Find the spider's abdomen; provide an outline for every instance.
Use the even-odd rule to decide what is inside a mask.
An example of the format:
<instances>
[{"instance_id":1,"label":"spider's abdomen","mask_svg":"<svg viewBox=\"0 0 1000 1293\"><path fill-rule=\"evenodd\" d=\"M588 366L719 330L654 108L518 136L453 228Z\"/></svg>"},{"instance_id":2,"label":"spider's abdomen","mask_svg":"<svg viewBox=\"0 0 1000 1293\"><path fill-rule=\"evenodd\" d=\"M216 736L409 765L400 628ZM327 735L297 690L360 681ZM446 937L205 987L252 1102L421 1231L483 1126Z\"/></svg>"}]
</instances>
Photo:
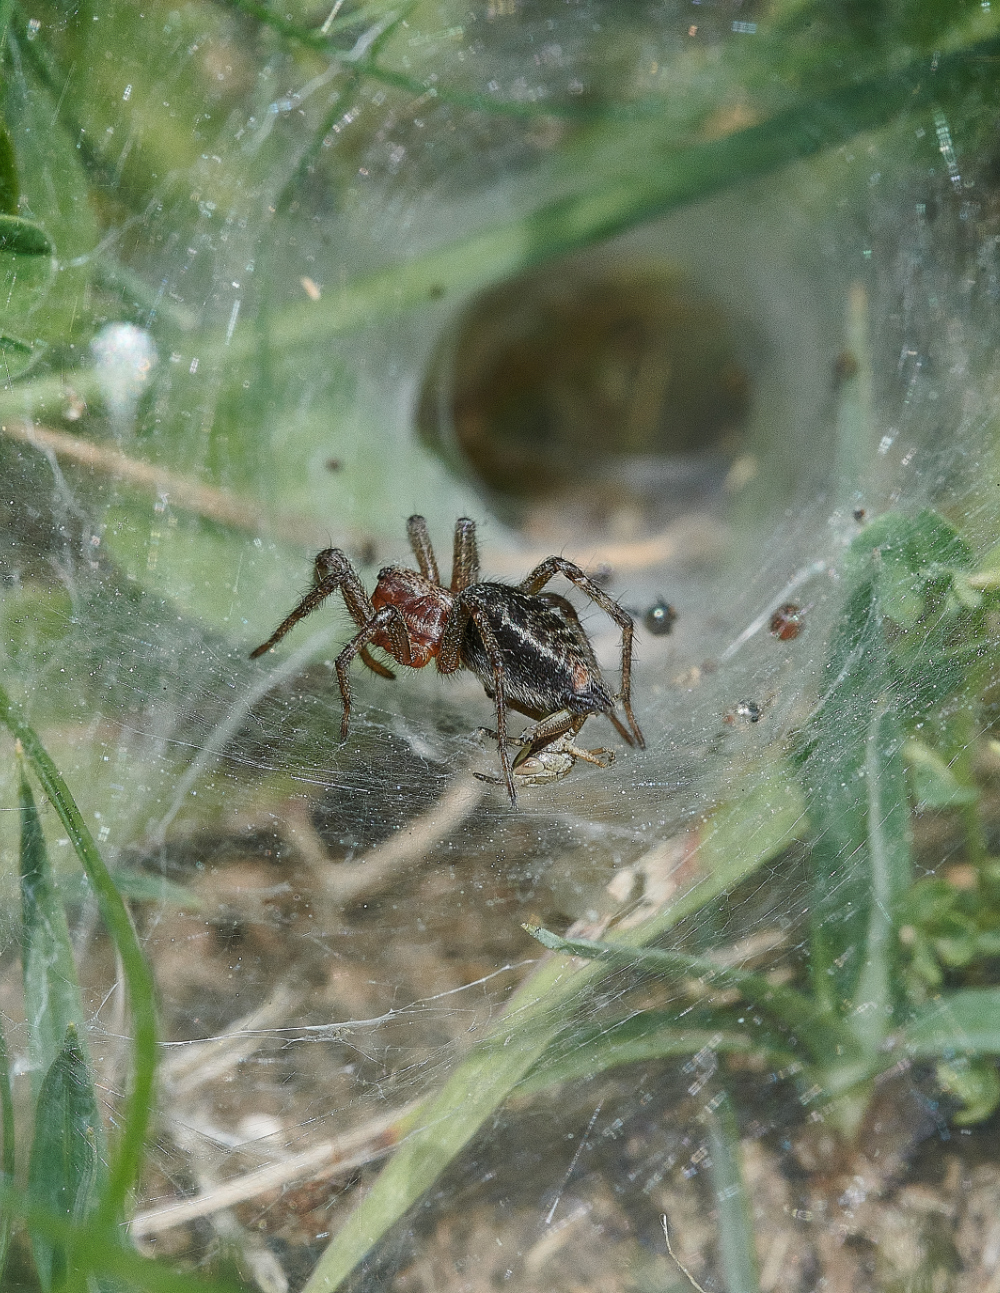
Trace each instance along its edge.
<instances>
[{"instance_id":1,"label":"spider's abdomen","mask_svg":"<svg viewBox=\"0 0 1000 1293\"><path fill-rule=\"evenodd\" d=\"M371 600L376 611L385 605L395 605L405 618L409 644L409 658L403 658L395 648L388 633L376 634L374 644L396 658L401 664L416 668L423 668L439 653L445 622L452 608L453 598L449 592L417 572L400 567L390 566L379 572L378 581Z\"/></svg>"},{"instance_id":2,"label":"spider's abdomen","mask_svg":"<svg viewBox=\"0 0 1000 1293\"><path fill-rule=\"evenodd\" d=\"M529 716L539 719L562 709L575 713L602 713L612 710L614 701L603 679L596 658L571 603L556 594L530 595L507 585L486 583L475 586L475 606L491 629L503 659L504 689L508 705ZM465 629L461 649L462 663L477 675L491 697L495 695L493 668L479 631L471 619Z\"/></svg>"}]
</instances>

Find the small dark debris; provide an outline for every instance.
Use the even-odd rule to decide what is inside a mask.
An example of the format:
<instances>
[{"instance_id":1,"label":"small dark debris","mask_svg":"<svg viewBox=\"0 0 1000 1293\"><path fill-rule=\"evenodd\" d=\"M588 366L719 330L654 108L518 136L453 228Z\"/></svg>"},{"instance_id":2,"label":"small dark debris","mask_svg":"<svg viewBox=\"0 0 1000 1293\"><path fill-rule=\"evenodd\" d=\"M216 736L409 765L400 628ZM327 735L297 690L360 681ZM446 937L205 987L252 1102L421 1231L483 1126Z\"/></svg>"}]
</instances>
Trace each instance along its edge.
<instances>
[{"instance_id":1,"label":"small dark debris","mask_svg":"<svg viewBox=\"0 0 1000 1293\"><path fill-rule=\"evenodd\" d=\"M853 510L852 515L855 522L862 523L866 518L866 509L862 507L858 507Z\"/></svg>"},{"instance_id":2,"label":"small dark debris","mask_svg":"<svg viewBox=\"0 0 1000 1293\"><path fill-rule=\"evenodd\" d=\"M781 641L790 641L796 638L801 630L803 621L801 608L795 603L785 603L776 610L770 620L770 633Z\"/></svg>"},{"instance_id":3,"label":"small dark debris","mask_svg":"<svg viewBox=\"0 0 1000 1293\"><path fill-rule=\"evenodd\" d=\"M752 700L741 700L736 707L736 714L752 723L757 723L762 718L762 710L760 705L756 702Z\"/></svg>"},{"instance_id":4,"label":"small dark debris","mask_svg":"<svg viewBox=\"0 0 1000 1293\"><path fill-rule=\"evenodd\" d=\"M652 634L658 636L669 635L678 618L678 614L674 607L662 598L646 610L643 616L643 626Z\"/></svg>"},{"instance_id":5,"label":"small dark debris","mask_svg":"<svg viewBox=\"0 0 1000 1293\"><path fill-rule=\"evenodd\" d=\"M850 351L845 350L838 355L834 362L834 374L837 381L842 382L857 376L859 365L857 357Z\"/></svg>"},{"instance_id":6,"label":"small dark debris","mask_svg":"<svg viewBox=\"0 0 1000 1293\"><path fill-rule=\"evenodd\" d=\"M335 473L341 471L344 465L342 460L336 457L332 457L326 460L325 466L328 471Z\"/></svg>"}]
</instances>

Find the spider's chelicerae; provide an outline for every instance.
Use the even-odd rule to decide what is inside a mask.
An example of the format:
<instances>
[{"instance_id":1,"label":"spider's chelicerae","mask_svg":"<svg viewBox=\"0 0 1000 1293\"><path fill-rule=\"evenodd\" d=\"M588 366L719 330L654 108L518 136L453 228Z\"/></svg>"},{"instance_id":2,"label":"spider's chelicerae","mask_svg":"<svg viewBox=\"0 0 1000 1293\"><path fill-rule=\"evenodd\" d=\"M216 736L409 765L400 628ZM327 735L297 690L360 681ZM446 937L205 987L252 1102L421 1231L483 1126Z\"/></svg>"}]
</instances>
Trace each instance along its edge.
<instances>
[{"instance_id":1,"label":"spider's chelicerae","mask_svg":"<svg viewBox=\"0 0 1000 1293\"><path fill-rule=\"evenodd\" d=\"M349 668L356 656L381 677L394 678L393 673L370 654L369 647L380 648L402 665L420 669L435 660L439 673L450 674L464 667L477 675L496 708L496 734L503 777L512 805L516 802L515 769L509 746L520 744L535 754L568 737L567 749L590 714L606 714L626 743L643 747L646 742L632 712L630 693L633 619L574 563L557 556L548 557L515 586L481 580L474 521L462 517L456 522L451 583L443 586L424 517L415 515L407 521L407 534L420 571L394 565L382 568L370 598L345 553L327 548L315 557L314 586L268 639L251 653L251 659L263 655L329 596L339 590L359 631L337 656L336 669L343 702L342 739L347 738L352 704ZM616 696L607 687L588 638L572 605L564 597L541 590L560 573L606 612L621 629L621 690ZM518 743L507 737L507 712L511 708L537 721L535 727ZM619 701L628 724L622 724L614 710Z\"/></svg>"}]
</instances>

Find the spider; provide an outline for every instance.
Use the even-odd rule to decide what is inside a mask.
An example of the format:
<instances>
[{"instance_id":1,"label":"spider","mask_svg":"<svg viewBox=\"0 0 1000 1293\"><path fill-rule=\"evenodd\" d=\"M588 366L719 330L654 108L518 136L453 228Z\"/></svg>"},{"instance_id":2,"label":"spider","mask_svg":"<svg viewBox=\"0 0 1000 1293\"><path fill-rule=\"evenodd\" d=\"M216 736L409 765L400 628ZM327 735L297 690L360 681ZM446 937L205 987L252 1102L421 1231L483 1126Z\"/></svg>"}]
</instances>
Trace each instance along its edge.
<instances>
[{"instance_id":1,"label":"spider","mask_svg":"<svg viewBox=\"0 0 1000 1293\"><path fill-rule=\"evenodd\" d=\"M344 552L331 548L316 555L313 587L251 658L262 656L329 596L339 590L359 631L340 653L335 665L343 703L341 739L347 739L352 707L349 667L357 655L370 670L391 680L395 675L368 651L377 646L406 668L423 668L435 659L438 672L448 675L464 667L475 674L495 704L497 741L504 782L512 805L517 801L507 728L508 709L513 709L537 721L528 736L528 750L535 755L551 743L576 735L589 714L605 714L628 745L644 746L645 740L632 712L630 691L633 619L574 563L555 555L538 564L517 586L481 580L474 521L460 517L455 526L451 585L442 584L425 519L416 514L407 521L407 535L420 571L391 564L380 571L371 598ZM590 642L573 607L564 597L541 590L560 573L606 612L621 629L621 690L614 696L604 681ZM620 701L628 726L614 713Z\"/></svg>"}]
</instances>

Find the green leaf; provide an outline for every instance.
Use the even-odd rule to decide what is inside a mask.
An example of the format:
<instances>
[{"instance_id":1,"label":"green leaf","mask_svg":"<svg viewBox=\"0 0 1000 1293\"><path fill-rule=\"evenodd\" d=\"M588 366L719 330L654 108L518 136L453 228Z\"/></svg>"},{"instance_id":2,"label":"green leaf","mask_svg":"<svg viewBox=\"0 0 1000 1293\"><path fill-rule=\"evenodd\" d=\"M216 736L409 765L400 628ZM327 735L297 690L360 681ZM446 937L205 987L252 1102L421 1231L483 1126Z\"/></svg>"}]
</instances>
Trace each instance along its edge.
<instances>
[{"instance_id":1,"label":"green leaf","mask_svg":"<svg viewBox=\"0 0 1000 1293\"><path fill-rule=\"evenodd\" d=\"M867 824L869 796L865 768L871 718L889 685L889 664L874 587L870 578L849 594L824 670L824 700L809 720L799 752L809 815L816 835L811 852L813 894L810 906L811 936L810 972L815 993L828 1010L839 1009L854 997L862 965L870 915L872 883Z\"/></svg>"},{"instance_id":2,"label":"green leaf","mask_svg":"<svg viewBox=\"0 0 1000 1293\"><path fill-rule=\"evenodd\" d=\"M958 1098L964 1107L953 1115L952 1120L961 1127L986 1120L1000 1104L1000 1079L995 1062L983 1059L974 1059L955 1062L941 1062L936 1067L937 1080L944 1091Z\"/></svg>"},{"instance_id":3,"label":"green leaf","mask_svg":"<svg viewBox=\"0 0 1000 1293\"><path fill-rule=\"evenodd\" d=\"M53 881L39 815L22 765L20 769L19 801L21 817L20 878L22 914L22 965L25 1010L28 1028L28 1050L36 1096L43 1077L63 1047L68 1028L74 1027L82 1036L85 1016L72 955L72 947L64 911Z\"/></svg>"},{"instance_id":4,"label":"green leaf","mask_svg":"<svg viewBox=\"0 0 1000 1293\"><path fill-rule=\"evenodd\" d=\"M563 155L565 196L549 197L525 216L351 283L317 304L288 309L275 325L274 344L294 348L319 334L359 328L377 319L426 302L433 291L466 292L633 228L677 208L843 142L898 115L959 92L978 76L977 60L991 60L1000 49L995 37L936 58L934 76L928 75L928 59L922 54L901 70L884 68L870 80L859 83L851 76L818 95L808 92L788 110L725 137L678 148L669 114L651 131L648 122L603 124L583 134Z\"/></svg>"},{"instance_id":5,"label":"green leaf","mask_svg":"<svg viewBox=\"0 0 1000 1293\"><path fill-rule=\"evenodd\" d=\"M972 569L972 554L970 548L947 521L931 510L924 510L912 517L896 512L887 512L871 521L851 544L845 563L845 577L856 583L868 577L875 553L882 562L888 559L898 563L900 576L905 572L924 577L930 568L955 566L960 569Z\"/></svg>"},{"instance_id":6,"label":"green leaf","mask_svg":"<svg viewBox=\"0 0 1000 1293\"><path fill-rule=\"evenodd\" d=\"M150 872L128 868L118 868L111 872L112 879L120 894L131 901L156 903L161 906L197 910L205 906L204 902L193 890ZM81 901L92 894L92 889L84 876L60 880L60 890L67 903Z\"/></svg>"},{"instance_id":7,"label":"green leaf","mask_svg":"<svg viewBox=\"0 0 1000 1293\"><path fill-rule=\"evenodd\" d=\"M0 332L0 347L4 352L11 351L18 353L23 356L32 354L33 349L30 343L4 332Z\"/></svg>"},{"instance_id":8,"label":"green leaf","mask_svg":"<svg viewBox=\"0 0 1000 1293\"><path fill-rule=\"evenodd\" d=\"M954 1056L1000 1055L1000 988L969 988L941 995L934 1001L916 1009L912 1018L902 1029L900 1035L901 1043L913 1058L950 1058Z\"/></svg>"},{"instance_id":9,"label":"green leaf","mask_svg":"<svg viewBox=\"0 0 1000 1293\"><path fill-rule=\"evenodd\" d=\"M44 343L34 344L10 333L0 331L0 372L3 388L9 390L11 382L28 374L37 364L48 348Z\"/></svg>"},{"instance_id":10,"label":"green leaf","mask_svg":"<svg viewBox=\"0 0 1000 1293\"><path fill-rule=\"evenodd\" d=\"M653 971L672 977L694 978L706 985L738 990L744 998L781 1025L793 1031L819 1067L832 1070L843 1060L847 1066L858 1059L858 1048L852 1036L836 1016L824 1013L812 1000L794 989L771 982L766 976L714 962L707 958L665 949L635 946L579 938L565 939L537 926L524 925L526 932L552 951L593 960L603 960L617 968Z\"/></svg>"},{"instance_id":11,"label":"green leaf","mask_svg":"<svg viewBox=\"0 0 1000 1293\"><path fill-rule=\"evenodd\" d=\"M9 1054L4 1033L0 1028L0 1131L2 1135L2 1152L0 1156L0 1186L5 1190L13 1183L15 1168L15 1132L14 1113L10 1074ZM3 1279L12 1231L12 1218L9 1208L0 1204L0 1287L3 1287Z\"/></svg>"},{"instance_id":12,"label":"green leaf","mask_svg":"<svg viewBox=\"0 0 1000 1293\"><path fill-rule=\"evenodd\" d=\"M803 794L785 758L753 769L729 790L700 833L698 858L700 865L712 874L731 866L732 860L745 854L749 842L760 865L775 858L796 840L806 837L809 828Z\"/></svg>"},{"instance_id":13,"label":"green leaf","mask_svg":"<svg viewBox=\"0 0 1000 1293\"><path fill-rule=\"evenodd\" d=\"M112 880L70 790L19 706L0 688L0 720L22 745L24 756L32 768L63 825L95 893L103 919L119 957L129 995L134 1032L132 1081L121 1119L121 1131L101 1205L100 1218L107 1223L119 1219L126 1197L135 1184L143 1161L146 1132L151 1114L157 1051L157 1017L153 979L125 905Z\"/></svg>"},{"instance_id":14,"label":"green leaf","mask_svg":"<svg viewBox=\"0 0 1000 1293\"><path fill-rule=\"evenodd\" d=\"M0 1195L0 1206L5 1214L23 1221L30 1233L39 1234L73 1254L74 1272L81 1277L90 1276L101 1293L182 1293L248 1293L245 1284L221 1277L207 1278L188 1270L172 1270L165 1260L141 1256L118 1231L94 1227L92 1220L81 1225L54 1215L50 1210L32 1203L27 1192L9 1186ZM73 1290L82 1287L78 1281ZM96 1286L87 1283L88 1290Z\"/></svg>"},{"instance_id":15,"label":"green leaf","mask_svg":"<svg viewBox=\"0 0 1000 1293\"><path fill-rule=\"evenodd\" d=\"M865 753L865 776L868 792L866 825L871 888L868 920L861 971L852 1004L851 1028L870 1054L879 1050L901 1006L900 944L896 933L901 907L912 881L912 864L909 841L909 810L902 757L903 735L897 713L885 705L872 716Z\"/></svg>"},{"instance_id":16,"label":"green leaf","mask_svg":"<svg viewBox=\"0 0 1000 1293\"><path fill-rule=\"evenodd\" d=\"M19 186L15 153L9 132L0 124L0 214L16 214L18 208Z\"/></svg>"},{"instance_id":17,"label":"green leaf","mask_svg":"<svg viewBox=\"0 0 1000 1293\"><path fill-rule=\"evenodd\" d=\"M0 252L27 255L51 256L55 254L55 249L48 235L38 224L14 215L0 214Z\"/></svg>"},{"instance_id":18,"label":"green leaf","mask_svg":"<svg viewBox=\"0 0 1000 1293\"><path fill-rule=\"evenodd\" d=\"M714 1053L763 1054L774 1067L786 1067L802 1061L791 1050L782 1049L786 1041L768 1028L756 1028L752 1033L744 1026L736 1025L734 1015L721 1012L697 1012L686 1006L683 1021L679 1020L679 1012L646 1011L602 1027L572 1027L554 1041L548 1052L518 1087L518 1096L526 1095L558 1083L591 1078L600 1073L626 1064L693 1054L707 1049Z\"/></svg>"},{"instance_id":19,"label":"green leaf","mask_svg":"<svg viewBox=\"0 0 1000 1293\"><path fill-rule=\"evenodd\" d=\"M923 582L922 573L913 569L904 552L893 549L882 551L877 576L877 591L883 614L904 628L912 628L918 621L924 608Z\"/></svg>"},{"instance_id":20,"label":"green leaf","mask_svg":"<svg viewBox=\"0 0 1000 1293\"><path fill-rule=\"evenodd\" d=\"M90 1070L73 1026L68 1027L63 1045L42 1082L35 1113L35 1128L28 1173L28 1196L33 1206L79 1225L94 1212L104 1173L101 1153L102 1131ZM64 1282L73 1260L69 1245L52 1239L32 1229L32 1246L39 1278L45 1293Z\"/></svg>"},{"instance_id":21,"label":"green leaf","mask_svg":"<svg viewBox=\"0 0 1000 1293\"><path fill-rule=\"evenodd\" d=\"M911 739L904 744L902 754L908 770L914 798L918 809L954 808L976 803L979 796L975 787L962 785L946 761L935 751L923 741Z\"/></svg>"},{"instance_id":22,"label":"green leaf","mask_svg":"<svg viewBox=\"0 0 1000 1293\"><path fill-rule=\"evenodd\" d=\"M709 1133L710 1175L718 1219L719 1253L723 1283L728 1293L757 1293L760 1288L752 1207L749 1200L739 1161L739 1135L735 1114L728 1093L722 1092L708 1103L705 1114Z\"/></svg>"}]
</instances>

